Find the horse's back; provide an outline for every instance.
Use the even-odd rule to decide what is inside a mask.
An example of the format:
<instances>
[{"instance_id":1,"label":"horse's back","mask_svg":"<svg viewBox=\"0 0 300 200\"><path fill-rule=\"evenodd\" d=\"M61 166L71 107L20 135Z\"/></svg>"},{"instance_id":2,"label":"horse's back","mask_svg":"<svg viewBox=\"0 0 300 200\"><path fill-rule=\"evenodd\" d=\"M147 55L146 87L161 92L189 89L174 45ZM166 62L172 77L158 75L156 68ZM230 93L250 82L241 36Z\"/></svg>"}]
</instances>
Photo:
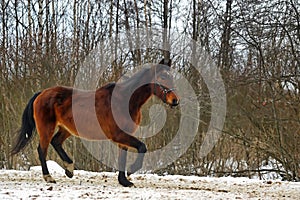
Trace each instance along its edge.
<instances>
[{"instance_id":1,"label":"horse's back","mask_svg":"<svg viewBox=\"0 0 300 200\"><path fill-rule=\"evenodd\" d=\"M73 135L92 140L111 139L113 134L120 131L118 126L115 121L111 108L111 100L113 91L115 87L115 83L109 83L98 89L96 91L82 90L75 89L70 87L58 86L46 89L39 95L34 104L35 117L38 124L37 126L42 131L46 129L51 129L58 130L61 128ZM130 119L120 117L119 123L121 123L122 127L126 127L126 130L130 132L134 132L136 128L136 124L139 120L135 123ZM121 113L125 111L120 110L119 116L123 116ZM122 101L122 95L120 97ZM138 117L140 114L138 111ZM140 118L135 116L134 118Z\"/></svg>"}]
</instances>

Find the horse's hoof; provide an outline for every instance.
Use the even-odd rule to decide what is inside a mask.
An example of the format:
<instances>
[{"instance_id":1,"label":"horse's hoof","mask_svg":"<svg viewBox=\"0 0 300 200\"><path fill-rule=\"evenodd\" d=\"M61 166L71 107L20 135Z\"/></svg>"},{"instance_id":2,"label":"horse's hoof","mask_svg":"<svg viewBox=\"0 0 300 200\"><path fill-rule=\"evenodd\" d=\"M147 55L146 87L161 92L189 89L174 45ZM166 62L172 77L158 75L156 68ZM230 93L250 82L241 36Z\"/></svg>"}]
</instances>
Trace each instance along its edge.
<instances>
[{"instance_id":1,"label":"horse's hoof","mask_svg":"<svg viewBox=\"0 0 300 200\"><path fill-rule=\"evenodd\" d=\"M66 176L70 178L72 178L74 174L72 173L74 172L70 172L70 171L66 169L65 172Z\"/></svg>"},{"instance_id":2,"label":"horse's hoof","mask_svg":"<svg viewBox=\"0 0 300 200\"><path fill-rule=\"evenodd\" d=\"M50 176L52 175L47 174L49 175L43 175L44 180L48 183L56 183L56 181Z\"/></svg>"},{"instance_id":3,"label":"horse's hoof","mask_svg":"<svg viewBox=\"0 0 300 200\"><path fill-rule=\"evenodd\" d=\"M133 187L131 186L135 185L126 178L124 178L118 177L118 180L121 185L125 187Z\"/></svg>"},{"instance_id":4,"label":"horse's hoof","mask_svg":"<svg viewBox=\"0 0 300 200\"><path fill-rule=\"evenodd\" d=\"M135 185L131 182L128 182L130 183L126 186L124 187L131 187Z\"/></svg>"},{"instance_id":5,"label":"horse's hoof","mask_svg":"<svg viewBox=\"0 0 300 200\"><path fill-rule=\"evenodd\" d=\"M74 163L68 163L64 161L63 166L64 164L65 169L65 173L67 177L72 178L74 174Z\"/></svg>"},{"instance_id":6,"label":"horse's hoof","mask_svg":"<svg viewBox=\"0 0 300 200\"><path fill-rule=\"evenodd\" d=\"M128 181L126 182L120 183L122 186L127 187L131 187L135 185L131 182L129 181Z\"/></svg>"}]
</instances>

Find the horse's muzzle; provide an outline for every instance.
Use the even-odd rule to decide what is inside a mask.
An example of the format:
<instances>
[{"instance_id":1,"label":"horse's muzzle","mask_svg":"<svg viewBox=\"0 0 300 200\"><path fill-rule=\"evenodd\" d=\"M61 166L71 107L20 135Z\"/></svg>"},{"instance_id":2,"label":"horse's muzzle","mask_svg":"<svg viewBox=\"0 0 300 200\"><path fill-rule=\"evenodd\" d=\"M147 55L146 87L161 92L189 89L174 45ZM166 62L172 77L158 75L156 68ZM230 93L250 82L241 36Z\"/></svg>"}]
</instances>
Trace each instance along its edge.
<instances>
[{"instance_id":1,"label":"horse's muzzle","mask_svg":"<svg viewBox=\"0 0 300 200\"><path fill-rule=\"evenodd\" d=\"M172 102L171 106L170 104L171 108L175 107L179 105L179 100L177 99L173 99Z\"/></svg>"}]
</instances>

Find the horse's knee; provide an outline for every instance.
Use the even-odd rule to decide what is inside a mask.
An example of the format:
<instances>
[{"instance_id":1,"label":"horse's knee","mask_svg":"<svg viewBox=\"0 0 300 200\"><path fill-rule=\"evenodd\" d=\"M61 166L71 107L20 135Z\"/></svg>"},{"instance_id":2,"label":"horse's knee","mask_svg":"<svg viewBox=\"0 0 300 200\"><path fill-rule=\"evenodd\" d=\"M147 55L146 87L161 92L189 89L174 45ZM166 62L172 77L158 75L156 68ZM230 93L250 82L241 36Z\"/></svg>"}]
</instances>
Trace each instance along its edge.
<instances>
[{"instance_id":1,"label":"horse's knee","mask_svg":"<svg viewBox=\"0 0 300 200\"><path fill-rule=\"evenodd\" d=\"M147 152L147 148L145 144L143 143L142 142L138 149L138 153L146 153Z\"/></svg>"}]
</instances>

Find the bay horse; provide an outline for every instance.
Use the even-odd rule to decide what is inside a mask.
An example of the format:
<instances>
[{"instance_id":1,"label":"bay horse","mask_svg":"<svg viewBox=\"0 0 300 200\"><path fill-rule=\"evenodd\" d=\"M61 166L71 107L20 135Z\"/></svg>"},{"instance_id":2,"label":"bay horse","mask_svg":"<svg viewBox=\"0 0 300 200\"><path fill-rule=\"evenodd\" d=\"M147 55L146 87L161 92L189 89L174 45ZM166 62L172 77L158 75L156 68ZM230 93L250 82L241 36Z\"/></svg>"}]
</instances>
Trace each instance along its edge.
<instances>
[{"instance_id":1,"label":"bay horse","mask_svg":"<svg viewBox=\"0 0 300 200\"><path fill-rule=\"evenodd\" d=\"M23 150L32 138L34 129L36 129L39 136L39 144L37 149L42 168L43 179L50 184L56 182L49 173L46 162L47 150L50 143L63 161L66 177L73 178L74 163L62 147L63 142L72 135L89 140L110 140L117 144L120 148L118 162L118 180L121 185L128 187L134 184L127 179L125 172L127 152L128 148L135 148L139 154L136 159L126 172L128 176L142 168L143 159L147 150L146 145L135 137L133 135L141 121L141 107L151 96L155 95L165 103L173 107L179 105L179 98L174 90L174 85L173 78L170 73L171 60L167 61L163 59L159 64L155 64L148 68L144 68L125 81L120 83L110 83L99 88L95 91L89 91L81 90L69 87L57 86L49 88L35 94L29 101L22 115L22 124L15 144L12 150L12 156ZM126 124L126 131L119 127L113 115L111 102L114 89L118 87L118 91L115 106L124 104L122 97L135 85L139 83L147 83L134 90L127 105L127 110L118 112L117 120L122 120L122 124ZM90 120L92 111L96 112L96 120L97 124ZM74 116L75 108L77 113L81 114L80 120L75 121ZM95 106L88 105L88 99L94 98ZM125 112L129 112L131 119L129 119ZM100 133L96 126L100 125L101 129ZM76 128L80 126L80 131Z\"/></svg>"}]
</instances>

